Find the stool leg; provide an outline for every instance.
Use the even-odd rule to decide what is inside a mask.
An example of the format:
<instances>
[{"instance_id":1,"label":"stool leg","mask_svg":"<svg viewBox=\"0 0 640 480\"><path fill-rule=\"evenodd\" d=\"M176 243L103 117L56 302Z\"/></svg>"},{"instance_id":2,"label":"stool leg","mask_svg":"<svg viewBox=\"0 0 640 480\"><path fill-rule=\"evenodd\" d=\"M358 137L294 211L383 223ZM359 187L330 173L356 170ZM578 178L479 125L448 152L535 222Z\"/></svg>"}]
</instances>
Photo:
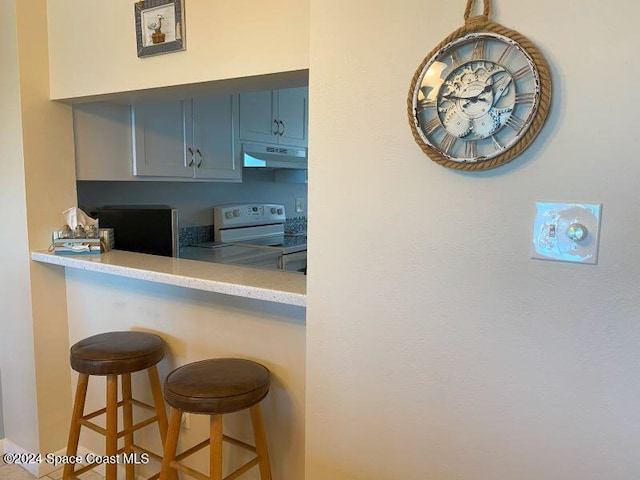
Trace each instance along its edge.
<instances>
[{"instance_id":1,"label":"stool leg","mask_svg":"<svg viewBox=\"0 0 640 480\"><path fill-rule=\"evenodd\" d=\"M174 475L176 475L176 471L170 466L171 462L175 460L176 448L181 425L182 411L171 407L168 429L164 446L164 452L160 480L169 480Z\"/></svg>"},{"instance_id":2,"label":"stool leg","mask_svg":"<svg viewBox=\"0 0 640 480\"><path fill-rule=\"evenodd\" d=\"M73 410L70 429L66 453L67 456L76 456L79 442L81 426L80 420L83 415L89 378L89 376L83 373L79 374L75 397ZM65 464L63 471L63 479L66 480L73 474L74 468L74 464Z\"/></svg>"},{"instance_id":3,"label":"stool leg","mask_svg":"<svg viewBox=\"0 0 640 480\"><path fill-rule=\"evenodd\" d=\"M131 374L127 373L122 375L122 388L123 410L123 427L125 432L124 441L124 453L128 456L133 453L134 436L132 431L133 423L133 409L131 401L132 397ZM127 463L125 467L126 473L126 480L134 480L134 463Z\"/></svg>"},{"instance_id":4,"label":"stool leg","mask_svg":"<svg viewBox=\"0 0 640 480\"><path fill-rule=\"evenodd\" d=\"M163 446L164 447L165 440L167 436L168 425L166 412L157 367L154 365L147 370L150 385L157 417L158 417L158 426Z\"/></svg>"},{"instance_id":5,"label":"stool leg","mask_svg":"<svg viewBox=\"0 0 640 480\"><path fill-rule=\"evenodd\" d=\"M260 404L250 407L250 410L257 453L259 461L260 476L261 480L272 480L265 431Z\"/></svg>"},{"instance_id":6,"label":"stool leg","mask_svg":"<svg viewBox=\"0 0 640 480\"><path fill-rule=\"evenodd\" d=\"M168 428L168 424L164 401L157 366L155 365L147 369L147 370L157 418L158 418L158 427L163 448L164 449L166 441ZM172 469L169 478L171 480L178 480L177 472Z\"/></svg>"},{"instance_id":7,"label":"stool leg","mask_svg":"<svg viewBox=\"0 0 640 480\"><path fill-rule=\"evenodd\" d=\"M210 415L210 471L209 476L210 480L222 480L222 441L223 437L222 420L222 415Z\"/></svg>"},{"instance_id":8,"label":"stool leg","mask_svg":"<svg viewBox=\"0 0 640 480\"><path fill-rule=\"evenodd\" d=\"M117 456L117 433L118 428L117 415L118 402L117 397L118 385L117 381L118 379L117 375L107 375L106 416L106 456ZM117 480L117 463L106 463L106 480Z\"/></svg>"}]
</instances>

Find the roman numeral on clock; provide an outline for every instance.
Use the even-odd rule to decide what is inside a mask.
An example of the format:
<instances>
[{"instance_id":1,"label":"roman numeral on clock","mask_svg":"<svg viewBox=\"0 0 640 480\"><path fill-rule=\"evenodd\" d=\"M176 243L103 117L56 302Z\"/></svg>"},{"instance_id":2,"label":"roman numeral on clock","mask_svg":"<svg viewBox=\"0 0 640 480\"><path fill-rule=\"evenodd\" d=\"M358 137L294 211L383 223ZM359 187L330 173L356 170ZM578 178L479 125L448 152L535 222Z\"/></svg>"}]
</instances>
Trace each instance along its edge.
<instances>
[{"instance_id":1,"label":"roman numeral on clock","mask_svg":"<svg viewBox=\"0 0 640 480\"><path fill-rule=\"evenodd\" d=\"M496 137L492 135L491 138L492 141L495 149L497 150L501 150L505 148L504 147Z\"/></svg>"},{"instance_id":2,"label":"roman numeral on clock","mask_svg":"<svg viewBox=\"0 0 640 480\"><path fill-rule=\"evenodd\" d=\"M440 144L441 149L447 154L450 154L454 144L457 140L457 137L447 132Z\"/></svg>"},{"instance_id":3,"label":"roman numeral on clock","mask_svg":"<svg viewBox=\"0 0 640 480\"><path fill-rule=\"evenodd\" d=\"M465 156L468 158L476 158L477 156L477 141L475 140L471 140L473 141L468 141L465 146Z\"/></svg>"},{"instance_id":4,"label":"roman numeral on clock","mask_svg":"<svg viewBox=\"0 0 640 480\"><path fill-rule=\"evenodd\" d=\"M486 41L481 39L478 39L474 45L474 47L471 56L471 60L475 61L480 60L485 58L486 45Z\"/></svg>"},{"instance_id":5,"label":"roman numeral on clock","mask_svg":"<svg viewBox=\"0 0 640 480\"><path fill-rule=\"evenodd\" d=\"M514 100L516 104L533 104L535 100L536 96L534 93L516 93L515 98L515 100Z\"/></svg>"},{"instance_id":6,"label":"roman numeral on clock","mask_svg":"<svg viewBox=\"0 0 640 480\"><path fill-rule=\"evenodd\" d=\"M436 107L437 104L435 99L428 99L424 98L418 102L418 105L421 109L432 108Z\"/></svg>"},{"instance_id":7,"label":"roman numeral on clock","mask_svg":"<svg viewBox=\"0 0 640 480\"><path fill-rule=\"evenodd\" d=\"M524 66L512 74L512 76L515 80L519 80L523 78L532 72L531 68L528 66Z\"/></svg>"},{"instance_id":8,"label":"roman numeral on clock","mask_svg":"<svg viewBox=\"0 0 640 480\"><path fill-rule=\"evenodd\" d=\"M440 127L441 125L439 118L438 119L437 117L432 119L424 125L423 132L427 135L433 133L436 129Z\"/></svg>"},{"instance_id":9,"label":"roman numeral on clock","mask_svg":"<svg viewBox=\"0 0 640 480\"><path fill-rule=\"evenodd\" d=\"M451 61L452 63L451 68L455 68L461 65L462 64L462 60L458 52L454 50L451 54Z\"/></svg>"},{"instance_id":10,"label":"roman numeral on clock","mask_svg":"<svg viewBox=\"0 0 640 480\"><path fill-rule=\"evenodd\" d=\"M505 49L499 58L497 62L500 65L504 65L505 62L513 50L512 46L511 45L507 45Z\"/></svg>"},{"instance_id":11,"label":"roman numeral on clock","mask_svg":"<svg viewBox=\"0 0 640 480\"><path fill-rule=\"evenodd\" d=\"M525 124L525 122L521 119L514 115L512 115L506 120L505 124L517 132L519 132L524 128Z\"/></svg>"}]
</instances>

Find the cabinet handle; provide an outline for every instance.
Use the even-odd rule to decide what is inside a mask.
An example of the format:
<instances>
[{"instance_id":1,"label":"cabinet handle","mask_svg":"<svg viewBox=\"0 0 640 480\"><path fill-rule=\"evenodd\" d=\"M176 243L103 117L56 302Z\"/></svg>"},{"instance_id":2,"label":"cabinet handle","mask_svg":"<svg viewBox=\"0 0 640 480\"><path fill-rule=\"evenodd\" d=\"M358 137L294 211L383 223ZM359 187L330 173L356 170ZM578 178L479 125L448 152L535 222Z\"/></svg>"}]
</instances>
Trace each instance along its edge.
<instances>
[{"instance_id":1,"label":"cabinet handle","mask_svg":"<svg viewBox=\"0 0 640 480\"><path fill-rule=\"evenodd\" d=\"M275 125L275 131L273 131L273 135L279 135L279 125L278 120L274 119L273 122Z\"/></svg>"},{"instance_id":2,"label":"cabinet handle","mask_svg":"<svg viewBox=\"0 0 640 480\"><path fill-rule=\"evenodd\" d=\"M196 149L196 152L200 158L200 159L196 166L198 168L200 168L202 164L203 160L203 156L200 150L201 149Z\"/></svg>"},{"instance_id":3,"label":"cabinet handle","mask_svg":"<svg viewBox=\"0 0 640 480\"><path fill-rule=\"evenodd\" d=\"M283 121L279 121L281 127L282 127L281 131L279 131L279 135L282 136L284 135L285 130L285 126Z\"/></svg>"},{"instance_id":4,"label":"cabinet handle","mask_svg":"<svg viewBox=\"0 0 640 480\"><path fill-rule=\"evenodd\" d=\"M190 156L190 160L188 164L189 168L193 166L195 162L194 157L194 153L192 148L191 147L187 147L187 150Z\"/></svg>"}]
</instances>

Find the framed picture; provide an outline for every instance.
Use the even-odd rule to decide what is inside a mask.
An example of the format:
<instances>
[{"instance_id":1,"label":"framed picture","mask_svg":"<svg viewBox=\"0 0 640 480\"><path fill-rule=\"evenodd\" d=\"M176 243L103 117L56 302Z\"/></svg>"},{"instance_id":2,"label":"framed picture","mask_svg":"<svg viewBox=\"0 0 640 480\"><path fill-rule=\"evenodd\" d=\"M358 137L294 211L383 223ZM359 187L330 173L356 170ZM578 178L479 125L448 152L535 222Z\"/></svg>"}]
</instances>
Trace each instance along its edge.
<instances>
[{"instance_id":1,"label":"framed picture","mask_svg":"<svg viewBox=\"0 0 640 480\"><path fill-rule=\"evenodd\" d=\"M183 0L142 0L134 3L138 58L184 50L185 46L184 37L184 17Z\"/></svg>"}]
</instances>

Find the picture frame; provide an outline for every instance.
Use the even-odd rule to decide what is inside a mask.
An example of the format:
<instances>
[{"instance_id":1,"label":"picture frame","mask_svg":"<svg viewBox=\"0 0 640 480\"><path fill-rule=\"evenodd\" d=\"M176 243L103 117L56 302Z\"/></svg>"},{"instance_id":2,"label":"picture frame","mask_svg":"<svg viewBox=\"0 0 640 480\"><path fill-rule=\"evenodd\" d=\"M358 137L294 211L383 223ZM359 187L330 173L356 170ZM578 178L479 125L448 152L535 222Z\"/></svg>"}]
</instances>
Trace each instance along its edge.
<instances>
[{"instance_id":1,"label":"picture frame","mask_svg":"<svg viewBox=\"0 0 640 480\"><path fill-rule=\"evenodd\" d=\"M143 0L135 2L134 7L138 57L145 57L185 50L184 33L185 29L184 20L184 7L183 0Z\"/></svg>"}]
</instances>

